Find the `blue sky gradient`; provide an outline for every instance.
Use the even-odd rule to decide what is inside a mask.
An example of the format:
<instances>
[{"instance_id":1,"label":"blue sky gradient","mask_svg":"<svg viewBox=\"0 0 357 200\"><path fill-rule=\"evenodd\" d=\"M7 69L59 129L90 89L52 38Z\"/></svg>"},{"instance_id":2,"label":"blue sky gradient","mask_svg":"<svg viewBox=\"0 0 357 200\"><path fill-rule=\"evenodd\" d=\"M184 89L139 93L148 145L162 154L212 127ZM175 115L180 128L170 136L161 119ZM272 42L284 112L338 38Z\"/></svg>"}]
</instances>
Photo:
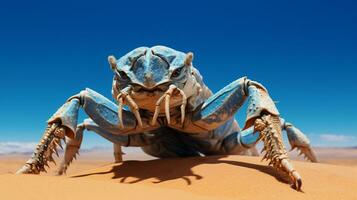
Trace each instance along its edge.
<instances>
[{"instance_id":1,"label":"blue sky gradient","mask_svg":"<svg viewBox=\"0 0 357 200\"><path fill-rule=\"evenodd\" d=\"M265 84L274 100L279 101L278 107L283 117L292 122L305 132L316 146L357 146L357 118L356 113L357 85L356 81L357 67L357 3L353 1L216 1L212 2L172 1L101 1L97 3L86 1L38 1L14 1L2 2L0 8L0 110L0 142L37 142L45 126L45 122L68 97L87 87L91 88L110 98L112 73L107 62L107 56L112 53L118 57L139 46L165 45L183 51L193 51L195 55L194 64L201 72L207 85L215 92L239 77L246 76ZM84 142L88 146L109 144L92 133L87 133ZM238 119L242 123L246 114L243 108L238 114Z\"/></svg>"}]
</instances>

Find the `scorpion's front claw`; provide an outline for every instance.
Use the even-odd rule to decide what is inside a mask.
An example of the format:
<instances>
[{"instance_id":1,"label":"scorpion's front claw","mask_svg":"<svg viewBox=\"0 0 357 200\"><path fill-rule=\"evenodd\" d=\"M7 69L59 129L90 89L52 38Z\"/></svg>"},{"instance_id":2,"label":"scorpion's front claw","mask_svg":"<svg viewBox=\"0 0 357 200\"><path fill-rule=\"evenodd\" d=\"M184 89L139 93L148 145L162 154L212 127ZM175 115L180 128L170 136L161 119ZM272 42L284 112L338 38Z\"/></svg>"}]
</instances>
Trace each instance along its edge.
<instances>
[{"instance_id":1,"label":"scorpion's front claw","mask_svg":"<svg viewBox=\"0 0 357 200\"><path fill-rule=\"evenodd\" d=\"M300 190L302 185L302 180L300 175L294 168L290 162L288 158L287 153L284 147L282 139L281 132L280 120L278 116L268 115L263 115L260 119L256 119L254 126L256 130L261 132L261 138L264 143L264 147L262 151L265 151L263 158L269 160L269 165L271 165L276 169L288 175L292 184L292 187L297 190Z\"/></svg>"},{"instance_id":2,"label":"scorpion's front claw","mask_svg":"<svg viewBox=\"0 0 357 200\"><path fill-rule=\"evenodd\" d=\"M58 123L52 123L48 125L48 126L44 133L44 134L40 142L37 146L32 156L26 163L26 164L17 171L16 174L38 174L43 171L46 172L45 166L48 166L48 162L55 162L52 156L54 152L58 157L57 146L59 146L62 148L60 140L65 138L65 132L66 134L65 128Z\"/></svg>"}]
</instances>

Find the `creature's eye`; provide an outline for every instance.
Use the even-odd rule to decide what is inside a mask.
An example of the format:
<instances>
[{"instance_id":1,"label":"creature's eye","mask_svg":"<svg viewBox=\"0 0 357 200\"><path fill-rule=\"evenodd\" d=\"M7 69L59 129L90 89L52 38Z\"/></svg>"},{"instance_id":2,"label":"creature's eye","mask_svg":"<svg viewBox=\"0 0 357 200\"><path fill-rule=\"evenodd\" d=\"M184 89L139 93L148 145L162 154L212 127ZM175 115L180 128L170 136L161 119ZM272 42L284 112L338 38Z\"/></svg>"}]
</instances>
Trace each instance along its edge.
<instances>
[{"instance_id":1,"label":"creature's eye","mask_svg":"<svg viewBox=\"0 0 357 200\"><path fill-rule=\"evenodd\" d=\"M180 67L180 68L175 69L172 73L171 77L174 78L178 77L181 73L183 68L184 67Z\"/></svg>"},{"instance_id":2,"label":"creature's eye","mask_svg":"<svg viewBox=\"0 0 357 200\"><path fill-rule=\"evenodd\" d=\"M122 80L128 80L129 78L125 72L117 70L118 71L116 71L118 76L120 76L118 78Z\"/></svg>"}]
</instances>

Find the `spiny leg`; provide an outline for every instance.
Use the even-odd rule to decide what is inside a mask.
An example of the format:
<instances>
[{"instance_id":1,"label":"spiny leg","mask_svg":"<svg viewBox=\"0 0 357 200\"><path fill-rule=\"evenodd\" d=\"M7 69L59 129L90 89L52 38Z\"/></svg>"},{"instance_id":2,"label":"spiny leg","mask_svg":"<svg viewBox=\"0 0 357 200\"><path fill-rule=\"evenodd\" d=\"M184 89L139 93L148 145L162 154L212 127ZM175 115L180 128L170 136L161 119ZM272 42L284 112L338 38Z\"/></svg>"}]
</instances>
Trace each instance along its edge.
<instances>
[{"instance_id":1,"label":"spiny leg","mask_svg":"<svg viewBox=\"0 0 357 200\"><path fill-rule=\"evenodd\" d=\"M193 112L191 121L193 122L185 127L186 131L194 132L211 131L216 129L221 126L234 116L236 112L243 104L246 98L249 98L246 123L243 130L251 128L254 131L259 133L257 134L248 134L246 137L238 138L240 144L244 144L244 138L248 139L247 143L254 145L261 139L262 135L254 128L259 128L259 123L255 124L261 120L265 122L263 131L265 140L263 140L265 146L272 147L266 149L269 154L268 159L272 161L273 167L279 170L278 166L281 166L285 172L289 174L294 186L299 190L301 186L301 179L297 172L293 168L288 159L283 157L286 153L281 137L281 125L278 111L264 86L258 83L245 78L241 78L233 82L209 98L202 106L202 107ZM270 121L265 117L270 115L273 120ZM264 131L267 126L269 130ZM246 145L248 147L252 146Z\"/></svg>"},{"instance_id":2,"label":"spiny leg","mask_svg":"<svg viewBox=\"0 0 357 200\"><path fill-rule=\"evenodd\" d=\"M19 174L28 173L41 173L39 172L44 171L48 161L53 161L52 153L56 152L56 146L59 145L59 139L64 139L66 136L72 139L76 137L76 133L78 113L79 108L82 107L88 116L95 121L95 123L108 133L127 134L140 133L138 132L154 130L158 128L158 126L151 126L148 124L148 120L143 121L143 127L138 128L136 119L134 114L127 110L123 110L123 119L122 119L125 128L119 128L118 123L119 122L118 115L118 107L112 102L106 98L90 89L86 89L79 94L69 98L65 104L48 120L49 127L45 132L33 155L17 173Z\"/></svg>"},{"instance_id":3,"label":"spiny leg","mask_svg":"<svg viewBox=\"0 0 357 200\"><path fill-rule=\"evenodd\" d=\"M269 165L272 165L276 170L281 171L285 173L289 176L292 183L292 187L296 189L296 190L300 190L302 185L302 181L301 177L290 162L286 151L283 143L282 134L282 130L280 118L280 115L276 108L274 103L270 97L267 90L260 84L256 82L251 82L248 87L248 91L250 99L248 106L247 118L245 128L252 126L254 126L256 130L260 132L260 137L259 139L263 141L264 145L263 151L267 152L266 153L263 158L270 160Z\"/></svg>"},{"instance_id":4,"label":"spiny leg","mask_svg":"<svg viewBox=\"0 0 357 200\"><path fill-rule=\"evenodd\" d=\"M271 165L277 170L287 174L292 182L292 186L296 189L300 189L302 184L300 175L296 171L289 161L287 153L283 144L279 117L277 116L267 114L263 114L261 118L256 119L254 125L241 131L235 132L225 137L222 143L222 149L224 153L229 154L239 152L243 152L254 147L259 141L263 141L264 145L261 153L266 152L262 160L266 159L269 161L269 165Z\"/></svg>"},{"instance_id":5,"label":"spiny leg","mask_svg":"<svg viewBox=\"0 0 357 200\"><path fill-rule=\"evenodd\" d=\"M287 173L292 181L292 185L294 189L300 190L302 184L302 180L300 175L294 168L290 162L288 157L287 152L283 144L282 137L282 130L280 126L280 118L277 116L268 115L264 115L260 119L255 120L255 126L258 131L260 131L260 139L263 141L264 145L262 152L266 152L262 159L270 160L269 165L271 165L276 169L283 172Z\"/></svg>"},{"instance_id":6,"label":"spiny leg","mask_svg":"<svg viewBox=\"0 0 357 200\"><path fill-rule=\"evenodd\" d=\"M57 148L58 146L62 148L61 142L62 141L60 140L65 138L65 131L63 127L61 127L58 123L54 123L49 125L45 131L41 141L40 141L31 157L22 168L21 168L15 173L18 174L29 173L34 174L38 174L43 171L46 172L45 166L49 166L48 162L55 162L52 156L53 152L54 153L58 156Z\"/></svg>"}]
</instances>

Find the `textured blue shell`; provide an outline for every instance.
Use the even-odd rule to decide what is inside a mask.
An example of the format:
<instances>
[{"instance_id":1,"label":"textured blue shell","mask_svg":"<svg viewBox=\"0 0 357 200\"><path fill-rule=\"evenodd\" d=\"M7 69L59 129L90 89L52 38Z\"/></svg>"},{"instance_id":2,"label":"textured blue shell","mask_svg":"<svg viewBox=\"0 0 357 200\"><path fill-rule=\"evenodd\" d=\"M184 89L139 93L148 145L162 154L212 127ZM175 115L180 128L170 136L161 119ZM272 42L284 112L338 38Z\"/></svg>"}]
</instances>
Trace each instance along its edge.
<instances>
[{"instance_id":1,"label":"textured blue shell","mask_svg":"<svg viewBox=\"0 0 357 200\"><path fill-rule=\"evenodd\" d=\"M140 47L135 49L118 59L117 64L117 70L125 73L130 79L132 84L137 84L149 89L161 84L169 82L171 74L174 70L183 66L184 64L186 54L182 52L163 46L155 46L150 48L148 47Z\"/></svg>"}]
</instances>

